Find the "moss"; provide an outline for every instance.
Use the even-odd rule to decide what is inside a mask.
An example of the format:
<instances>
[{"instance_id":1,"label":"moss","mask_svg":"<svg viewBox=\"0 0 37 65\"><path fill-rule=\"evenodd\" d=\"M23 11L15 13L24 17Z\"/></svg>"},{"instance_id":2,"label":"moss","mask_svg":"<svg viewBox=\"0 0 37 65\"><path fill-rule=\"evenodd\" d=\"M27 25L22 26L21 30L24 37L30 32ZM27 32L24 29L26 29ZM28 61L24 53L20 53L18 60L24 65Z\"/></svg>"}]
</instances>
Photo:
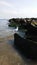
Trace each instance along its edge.
<instances>
[{"instance_id":1,"label":"moss","mask_svg":"<svg viewBox=\"0 0 37 65\"><path fill-rule=\"evenodd\" d=\"M9 26L12 27L17 27L16 23L10 23Z\"/></svg>"}]
</instances>

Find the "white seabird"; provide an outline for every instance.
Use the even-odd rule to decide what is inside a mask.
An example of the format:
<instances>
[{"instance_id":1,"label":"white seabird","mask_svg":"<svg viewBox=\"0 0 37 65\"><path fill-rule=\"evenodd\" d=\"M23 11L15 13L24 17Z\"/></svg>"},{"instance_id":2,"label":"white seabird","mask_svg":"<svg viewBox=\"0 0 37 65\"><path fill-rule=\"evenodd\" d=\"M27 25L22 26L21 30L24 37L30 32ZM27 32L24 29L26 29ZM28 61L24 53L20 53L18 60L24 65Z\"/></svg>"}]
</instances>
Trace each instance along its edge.
<instances>
[{"instance_id":1,"label":"white seabird","mask_svg":"<svg viewBox=\"0 0 37 65\"><path fill-rule=\"evenodd\" d=\"M18 31L18 27L12 31L14 32L14 33Z\"/></svg>"}]
</instances>

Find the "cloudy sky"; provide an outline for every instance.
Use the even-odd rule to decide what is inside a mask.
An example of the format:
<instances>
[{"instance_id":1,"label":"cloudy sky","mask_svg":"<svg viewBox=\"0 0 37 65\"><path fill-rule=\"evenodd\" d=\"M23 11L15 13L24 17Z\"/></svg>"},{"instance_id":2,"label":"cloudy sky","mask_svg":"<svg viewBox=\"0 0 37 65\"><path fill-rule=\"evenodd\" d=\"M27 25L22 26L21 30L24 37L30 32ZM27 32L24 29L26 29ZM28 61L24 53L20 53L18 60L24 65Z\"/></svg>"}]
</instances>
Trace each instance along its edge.
<instances>
[{"instance_id":1,"label":"cloudy sky","mask_svg":"<svg viewBox=\"0 0 37 65\"><path fill-rule=\"evenodd\" d=\"M19 17L37 17L37 0L0 0L0 18L6 18Z\"/></svg>"}]
</instances>

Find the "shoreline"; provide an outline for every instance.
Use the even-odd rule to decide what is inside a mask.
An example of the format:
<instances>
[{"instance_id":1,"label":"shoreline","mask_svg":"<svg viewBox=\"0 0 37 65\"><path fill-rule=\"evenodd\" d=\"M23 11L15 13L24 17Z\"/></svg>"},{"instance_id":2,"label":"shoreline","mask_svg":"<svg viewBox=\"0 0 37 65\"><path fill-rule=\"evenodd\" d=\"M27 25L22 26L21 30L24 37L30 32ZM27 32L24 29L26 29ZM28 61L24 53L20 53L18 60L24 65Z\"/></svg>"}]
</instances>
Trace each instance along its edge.
<instances>
[{"instance_id":1,"label":"shoreline","mask_svg":"<svg viewBox=\"0 0 37 65\"><path fill-rule=\"evenodd\" d=\"M34 65L37 64L37 63L30 60L30 59L28 60L28 59L23 59L22 56L19 54L19 52L15 49L12 44L13 44L13 42L10 42L10 41L14 40L14 35L10 35L3 38L0 38L1 41L0 41L0 65L30 65L30 64L32 65L33 63ZM8 42L9 41L9 42Z\"/></svg>"},{"instance_id":2,"label":"shoreline","mask_svg":"<svg viewBox=\"0 0 37 65\"><path fill-rule=\"evenodd\" d=\"M0 65L24 65L24 62L22 58L19 54L14 48L12 44L11 46L11 42L8 42L9 40L12 41L14 39L14 35L10 35L8 36L4 37L6 38L0 38ZM13 42L12 43L13 45Z\"/></svg>"},{"instance_id":3,"label":"shoreline","mask_svg":"<svg viewBox=\"0 0 37 65\"><path fill-rule=\"evenodd\" d=\"M13 35L9 35L4 37L0 37L0 41L4 41L6 38L6 40L9 39L14 39L14 33Z\"/></svg>"}]
</instances>

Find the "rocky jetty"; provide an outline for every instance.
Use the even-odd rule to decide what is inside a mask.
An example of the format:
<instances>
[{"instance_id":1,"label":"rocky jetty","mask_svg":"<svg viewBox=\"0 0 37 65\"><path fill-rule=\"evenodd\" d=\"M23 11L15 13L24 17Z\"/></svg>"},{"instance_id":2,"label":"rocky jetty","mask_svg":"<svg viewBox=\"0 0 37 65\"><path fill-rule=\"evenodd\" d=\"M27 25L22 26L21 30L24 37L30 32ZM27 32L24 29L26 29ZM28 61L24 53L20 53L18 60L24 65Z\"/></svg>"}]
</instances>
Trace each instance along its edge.
<instances>
[{"instance_id":1,"label":"rocky jetty","mask_svg":"<svg viewBox=\"0 0 37 65\"><path fill-rule=\"evenodd\" d=\"M33 26L37 24L37 18L11 18L13 19L9 19L10 24L17 23L14 25L20 26L24 26L25 27L27 25L31 25L32 23Z\"/></svg>"},{"instance_id":2,"label":"rocky jetty","mask_svg":"<svg viewBox=\"0 0 37 65\"><path fill-rule=\"evenodd\" d=\"M20 29L23 30L21 29L25 30L26 28L27 32L28 33L33 34L34 32L34 36L36 34L37 36L37 18L13 18L9 20L10 24L9 22L9 26L14 27L19 27L19 29Z\"/></svg>"},{"instance_id":3,"label":"rocky jetty","mask_svg":"<svg viewBox=\"0 0 37 65\"><path fill-rule=\"evenodd\" d=\"M19 23L24 30L26 29L27 31L23 33L25 33L24 37L21 37L20 34L15 33L14 36L14 44L18 47L24 52L27 57L35 59L36 58L37 60L37 18L28 18L30 19L27 18L23 19L18 19L20 20ZM20 22L21 22L21 23L20 24ZM22 30L22 29L21 28L21 30Z\"/></svg>"}]
</instances>

